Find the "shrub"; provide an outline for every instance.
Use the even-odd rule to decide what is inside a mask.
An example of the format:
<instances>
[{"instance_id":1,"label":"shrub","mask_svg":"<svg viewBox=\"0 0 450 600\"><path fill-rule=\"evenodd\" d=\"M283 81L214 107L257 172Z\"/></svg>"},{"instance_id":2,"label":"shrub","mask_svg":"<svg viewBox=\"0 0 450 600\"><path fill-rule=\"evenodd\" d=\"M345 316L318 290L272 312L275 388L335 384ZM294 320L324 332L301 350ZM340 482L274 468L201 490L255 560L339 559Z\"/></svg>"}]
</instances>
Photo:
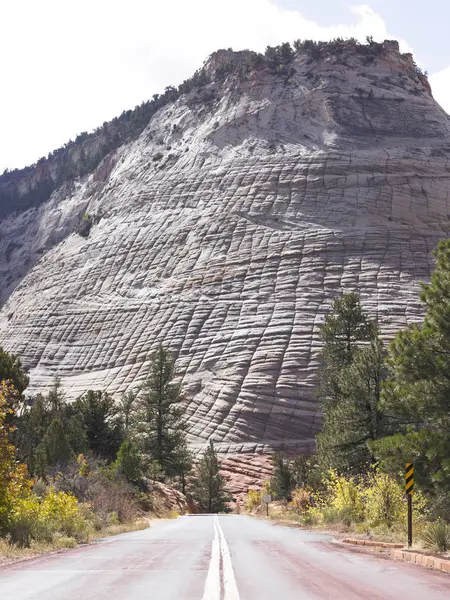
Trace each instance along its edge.
<instances>
[{"instance_id":1,"label":"shrub","mask_svg":"<svg viewBox=\"0 0 450 600\"><path fill-rule=\"evenodd\" d=\"M253 510L257 508L261 505L262 497L261 492L260 492L256 490L249 490L248 492L247 503L247 508L249 511Z\"/></svg>"},{"instance_id":2,"label":"shrub","mask_svg":"<svg viewBox=\"0 0 450 600\"><path fill-rule=\"evenodd\" d=\"M359 522L364 519L364 503L361 484L357 482L356 478L350 477L339 476L334 470L330 470L327 481L325 479L325 491L326 505L331 508L340 511L344 514L347 521Z\"/></svg>"},{"instance_id":3,"label":"shrub","mask_svg":"<svg viewBox=\"0 0 450 600\"><path fill-rule=\"evenodd\" d=\"M407 503L404 498L403 485L399 484L394 478L381 472L370 474L365 483L364 495L366 508L366 519L369 525L373 527L381 526L390 529L395 526L399 526L403 527L407 521ZM424 518L428 513L428 507L426 499L420 491L415 491L414 495L413 510L413 520L417 523L424 520Z\"/></svg>"},{"instance_id":4,"label":"shrub","mask_svg":"<svg viewBox=\"0 0 450 600\"><path fill-rule=\"evenodd\" d=\"M48 524L43 523L40 518L40 503L38 497L34 495L27 498L21 498L16 501L11 517L9 525L10 542L22 547L29 547L33 538L43 541L51 541L53 536Z\"/></svg>"},{"instance_id":5,"label":"shrub","mask_svg":"<svg viewBox=\"0 0 450 600\"><path fill-rule=\"evenodd\" d=\"M376 473L370 476L364 491L366 503L366 519L371 527L384 526L390 528L396 523L406 520L406 504L403 499L403 490L397 482L388 475L383 473Z\"/></svg>"},{"instance_id":6,"label":"shrub","mask_svg":"<svg viewBox=\"0 0 450 600\"><path fill-rule=\"evenodd\" d=\"M307 488L298 488L294 489L291 495L292 499L289 504L289 508L293 509L297 514L303 514L310 508L311 504L311 491Z\"/></svg>"},{"instance_id":7,"label":"shrub","mask_svg":"<svg viewBox=\"0 0 450 600\"><path fill-rule=\"evenodd\" d=\"M32 540L51 542L56 535L72 538L77 541L87 541L93 527L84 514L80 511L80 507L76 498L70 494L62 492L57 492L52 487L44 497L40 498L34 494L24 498L19 498L15 503L10 519L9 530L11 542L24 547L30 546Z\"/></svg>"},{"instance_id":8,"label":"shrub","mask_svg":"<svg viewBox=\"0 0 450 600\"><path fill-rule=\"evenodd\" d=\"M441 521L437 521L429 525L422 536L423 541L426 547L441 552L446 552L450 550L450 525L447 524Z\"/></svg>"},{"instance_id":9,"label":"shrub","mask_svg":"<svg viewBox=\"0 0 450 600\"><path fill-rule=\"evenodd\" d=\"M85 541L89 538L89 534L91 529L90 524L84 515L81 514L79 505L77 499L71 493L58 492L52 487L42 501L40 508L40 517L44 522L48 523L54 532L59 532L69 537L73 537L78 541Z\"/></svg>"},{"instance_id":10,"label":"shrub","mask_svg":"<svg viewBox=\"0 0 450 600\"><path fill-rule=\"evenodd\" d=\"M347 507L342 509L338 509L334 507L324 507L322 510L322 518L324 523L331 524L342 524L349 528L353 521L353 514L351 509Z\"/></svg>"},{"instance_id":11,"label":"shrub","mask_svg":"<svg viewBox=\"0 0 450 600\"><path fill-rule=\"evenodd\" d=\"M33 492L36 496L40 497L44 497L48 490L48 486L47 485L43 480L38 478L35 482L33 486Z\"/></svg>"},{"instance_id":12,"label":"shrub","mask_svg":"<svg viewBox=\"0 0 450 600\"><path fill-rule=\"evenodd\" d=\"M12 409L8 407L7 398L14 392L13 388L4 382L0 383L0 534L6 531L8 528L11 516L14 506L18 499L26 497L29 495L32 482L28 477L27 468L22 464L18 464L16 458L16 450L9 437L11 429L6 421L7 417L12 414Z\"/></svg>"},{"instance_id":13,"label":"shrub","mask_svg":"<svg viewBox=\"0 0 450 600\"><path fill-rule=\"evenodd\" d=\"M138 515L139 509L137 501L135 497L133 488L121 478L117 477L112 477L107 473L100 473L92 477L91 485L89 490L90 502L91 508L97 519L97 527L101 527L107 524L110 517L111 513L116 513L121 523L132 521Z\"/></svg>"},{"instance_id":14,"label":"shrub","mask_svg":"<svg viewBox=\"0 0 450 600\"><path fill-rule=\"evenodd\" d=\"M304 513L302 519L304 524L312 526L321 524L323 521L323 515L319 508L311 507Z\"/></svg>"},{"instance_id":15,"label":"shrub","mask_svg":"<svg viewBox=\"0 0 450 600\"><path fill-rule=\"evenodd\" d=\"M91 216L87 213L85 213L80 221L77 226L76 231L79 235L86 238L89 237L89 234L93 224L93 220Z\"/></svg>"},{"instance_id":16,"label":"shrub","mask_svg":"<svg viewBox=\"0 0 450 600\"><path fill-rule=\"evenodd\" d=\"M126 481L122 474L117 472L113 465L109 467L104 466L104 461L92 459L88 462L84 456L80 455L77 460L70 463L60 470L54 480L55 490L67 492L77 497L81 502L89 505L93 514L92 518L96 528L100 529L107 525L111 513L117 513L120 522L126 522L134 519L139 514L139 508L136 488Z\"/></svg>"}]
</instances>

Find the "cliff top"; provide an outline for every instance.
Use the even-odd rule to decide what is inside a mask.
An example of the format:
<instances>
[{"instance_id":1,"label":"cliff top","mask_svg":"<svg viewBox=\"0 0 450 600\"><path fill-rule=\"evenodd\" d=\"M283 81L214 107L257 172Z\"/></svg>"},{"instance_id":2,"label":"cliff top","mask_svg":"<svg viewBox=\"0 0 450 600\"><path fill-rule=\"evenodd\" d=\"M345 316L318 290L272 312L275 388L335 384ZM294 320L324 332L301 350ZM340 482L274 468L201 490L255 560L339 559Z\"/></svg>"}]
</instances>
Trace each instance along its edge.
<instances>
[{"instance_id":1,"label":"cliff top","mask_svg":"<svg viewBox=\"0 0 450 600\"><path fill-rule=\"evenodd\" d=\"M405 94L432 95L427 77L416 64L411 54L400 54L397 41L374 42L370 37L364 45L355 39L338 39L329 42L297 41L267 48L264 54L251 51L218 50L211 55L194 75L177 87L168 86L162 95L155 94L151 100L123 113L112 121L106 122L91 133L83 132L75 139L24 169L6 170L0 178L0 219L17 210L24 210L39 205L48 199L54 190L92 172L106 156L123 144L137 137L144 129L158 110L185 95L192 96L195 103L208 105L219 97L224 89L239 88L240 83L249 82L256 85L272 77L278 78L283 85L302 85L302 81L309 87L321 88L323 93L333 96L340 92L352 78L351 85L361 98L373 96L374 88L398 86L403 88ZM377 72L383 76L384 82L367 80L358 86L358 81L362 81L367 71ZM341 78L341 83L336 85L336 76Z\"/></svg>"}]
</instances>

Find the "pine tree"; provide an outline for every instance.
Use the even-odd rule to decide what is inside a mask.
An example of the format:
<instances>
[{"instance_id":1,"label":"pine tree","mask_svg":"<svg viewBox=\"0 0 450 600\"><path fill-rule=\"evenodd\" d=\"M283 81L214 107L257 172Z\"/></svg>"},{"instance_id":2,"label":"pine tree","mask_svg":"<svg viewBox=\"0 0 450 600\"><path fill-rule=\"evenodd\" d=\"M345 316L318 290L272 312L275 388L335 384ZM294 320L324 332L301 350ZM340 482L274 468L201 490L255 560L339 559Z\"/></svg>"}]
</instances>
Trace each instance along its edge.
<instances>
[{"instance_id":1,"label":"pine tree","mask_svg":"<svg viewBox=\"0 0 450 600\"><path fill-rule=\"evenodd\" d=\"M175 371L174 360L169 350L161 345L152 357L149 375L140 387L138 406L136 413L135 439L141 452L151 460L157 461L166 476L171 477L179 475L180 467L178 460L186 443L185 428L186 428L181 405L182 398L180 386L174 383Z\"/></svg>"},{"instance_id":2,"label":"pine tree","mask_svg":"<svg viewBox=\"0 0 450 600\"><path fill-rule=\"evenodd\" d=\"M21 460L25 462L32 473L34 472L32 467L34 451L41 441L50 423L49 412L48 413L46 398L39 393L33 400L32 404L28 408L20 417L15 419L15 427L12 436L13 441L17 449L17 453Z\"/></svg>"},{"instance_id":3,"label":"pine tree","mask_svg":"<svg viewBox=\"0 0 450 600\"><path fill-rule=\"evenodd\" d=\"M123 430L117 412L117 407L112 397L107 392L90 390L75 403L74 409L78 414L80 420L85 431L90 450L94 454L109 461L113 461L116 457L117 452L124 439Z\"/></svg>"},{"instance_id":4,"label":"pine tree","mask_svg":"<svg viewBox=\"0 0 450 600\"><path fill-rule=\"evenodd\" d=\"M54 375L52 387L49 392L47 397L47 401L50 409L53 415L60 414L65 403L65 397L64 393L62 389L61 379L58 375Z\"/></svg>"},{"instance_id":5,"label":"pine tree","mask_svg":"<svg viewBox=\"0 0 450 600\"><path fill-rule=\"evenodd\" d=\"M339 471L351 469L359 471L375 460L368 444L382 435L382 417L380 409L381 384L386 378L386 369L384 365L384 351L382 343L379 339L376 325L368 319L361 306L359 296L355 293L345 294L333 302L331 314L326 317L320 333L324 345L322 353L323 365L319 374L319 393L323 416L323 427L317 438L318 457L322 468L335 468Z\"/></svg>"},{"instance_id":6,"label":"pine tree","mask_svg":"<svg viewBox=\"0 0 450 600\"><path fill-rule=\"evenodd\" d=\"M178 486L180 490L185 495L188 483L188 477L192 471L193 465L193 458L192 454L189 450L186 443L183 443L180 448L176 455L175 462L176 465Z\"/></svg>"},{"instance_id":7,"label":"pine tree","mask_svg":"<svg viewBox=\"0 0 450 600\"><path fill-rule=\"evenodd\" d=\"M191 493L193 498L203 510L209 513L226 512L230 511L226 503L232 500L226 493L224 480L220 472L220 464L212 440L207 449L197 465L197 477L192 481L191 488Z\"/></svg>"},{"instance_id":8,"label":"pine tree","mask_svg":"<svg viewBox=\"0 0 450 600\"><path fill-rule=\"evenodd\" d=\"M142 466L139 454L133 443L129 440L125 440L122 444L117 454L117 458L113 465L115 471L123 475L126 479L132 483L138 482L142 475Z\"/></svg>"},{"instance_id":9,"label":"pine tree","mask_svg":"<svg viewBox=\"0 0 450 600\"><path fill-rule=\"evenodd\" d=\"M434 498L436 504L442 505L440 511L450 519L450 319L450 240L442 240L435 251L436 265L430 284L424 285L421 298L427 308L423 325L413 325L398 333L389 348L388 362L391 374L390 381L385 387L383 395L383 410L397 433L372 445L384 468L393 473L403 472L405 462L414 462L416 482Z\"/></svg>"},{"instance_id":10,"label":"pine tree","mask_svg":"<svg viewBox=\"0 0 450 600\"><path fill-rule=\"evenodd\" d=\"M65 464L72 458L73 453L65 434L63 424L59 416L56 416L51 422L43 438L42 443L43 450L45 453L46 465L51 466Z\"/></svg>"},{"instance_id":11,"label":"pine tree","mask_svg":"<svg viewBox=\"0 0 450 600\"><path fill-rule=\"evenodd\" d=\"M351 292L335 299L332 305L330 314L327 315L323 324L320 329L320 337L324 345L322 355L325 363L321 373L321 390L326 393L328 389L328 377L334 378L337 371L350 365L361 342L370 342L376 335L376 325L369 320L362 308L358 294ZM330 386L332 390L336 387L333 380Z\"/></svg>"},{"instance_id":12,"label":"pine tree","mask_svg":"<svg viewBox=\"0 0 450 600\"><path fill-rule=\"evenodd\" d=\"M371 442L385 435L386 427L381 408L381 396L382 386L387 377L387 367L385 363L385 350L382 342L377 336L369 346L358 348L354 354L352 363L340 371L338 380L341 393L339 399L326 405L323 429L317 437L318 451L322 466L332 467L340 471L361 471L377 461L371 448Z\"/></svg>"},{"instance_id":13,"label":"pine tree","mask_svg":"<svg viewBox=\"0 0 450 600\"><path fill-rule=\"evenodd\" d=\"M127 435L133 423L133 418L135 414L137 403L137 391L131 390L128 392L123 394L120 400L118 407L118 412L123 422L123 426L125 434Z\"/></svg>"},{"instance_id":14,"label":"pine tree","mask_svg":"<svg viewBox=\"0 0 450 600\"><path fill-rule=\"evenodd\" d=\"M19 357L11 353L6 352L0 346L0 381L9 381L11 384L6 390L5 394L9 397L14 397L22 395L29 383L29 377L21 362ZM8 398L5 395L5 397L8 402Z\"/></svg>"},{"instance_id":15,"label":"pine tree","mask_svg":"<svg viewBox=\"0 0 450 600\"><path fill-rule=\"evenodd\" d=\"M281 499L290 500L292 492L295 486L295 482L293 476L291 468L291 461L281 453L275 453L272 458L274 469L270 484L270 488L275 499Z\"/></svg>"}]
</instances>

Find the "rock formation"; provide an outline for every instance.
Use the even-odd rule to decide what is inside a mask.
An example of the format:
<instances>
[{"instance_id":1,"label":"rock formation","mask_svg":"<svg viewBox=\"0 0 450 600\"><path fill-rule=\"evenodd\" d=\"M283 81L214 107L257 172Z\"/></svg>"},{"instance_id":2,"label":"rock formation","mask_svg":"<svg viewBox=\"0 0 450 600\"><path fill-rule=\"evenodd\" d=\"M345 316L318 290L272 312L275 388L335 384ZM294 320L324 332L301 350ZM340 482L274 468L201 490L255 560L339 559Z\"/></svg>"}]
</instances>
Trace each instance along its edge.
<instances>
[{"instance_id":1,"label":"rock formation","mask_svg":"<svg viewBox=\"0 0 450 600\"><path fill-rule=\"evenodd\" d=\"M299 50L284 65L270 64L251 53L216 52L204 66L202 84L159 109L139 136L108 153L92 173L62 183L47 200L29 209L6 216L0 224L0 265L5 303L0 314L0 338L5 349L19 354L30 369L31 393L48 387L51 377L58 372L68 395L75 397L89 388L103 388L116 395L138 384L147 372L150 353L161 342L173 349L185 390L190 442L198 450L212 436L220 453L227 454L228 470L241 472L242 485L255 478L256 455L273 449L310 450L319 421L314 393L319 347L318 328L335 295L355 289L386 337L423 315L417 292L432 268L431 250L448 231L450 210L448 192L450 145L450 118L434 101L426 77L416 69L411 55L400 55L396 41L362 48L351 43ZM93 223L87 238L73 232L85 212Z\"/></svg>"}]
</instances>

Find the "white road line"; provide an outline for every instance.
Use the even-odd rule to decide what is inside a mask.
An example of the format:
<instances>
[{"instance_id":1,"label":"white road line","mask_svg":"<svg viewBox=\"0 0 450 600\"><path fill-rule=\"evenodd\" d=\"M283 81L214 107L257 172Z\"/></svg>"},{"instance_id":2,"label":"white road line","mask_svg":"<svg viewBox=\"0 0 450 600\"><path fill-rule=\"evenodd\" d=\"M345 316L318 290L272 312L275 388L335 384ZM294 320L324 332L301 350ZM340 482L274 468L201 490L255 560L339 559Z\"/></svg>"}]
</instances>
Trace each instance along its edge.
<instances>
[{"instance_id":1,"label":"white road line","mask_svg":"<svg viewBox=\"0 0 450 600\"><path fill-rule=\"evenodd\" d=\"M221 594L220 561L222 557L223 579L224 593L223 600L240 600L229 550L225 537L219 523L217 515L214 515L214 537L212 545L211 557L202 600L221 600Z\"/></svg>"},{"instance_id":2,"label":"white road line","mask_svg":"<svg viewBox=\"0 0 450 600\"><path fill-rule=\"evenodd\" d=\"M222 554L223 575L224 589L224 600L240 600L239 594L235 578L230 552L224 535L219 523L217 516L216 517L216 524L219 534L221 554Z\"/></svg>"},{"instance_id":3,"label":"white road line","mask_svg":"<svg viewBox=\"0 0 450 600\"><path fill-rule=\"evenodd\" d=\"M220 545L218 531L215 525L216 516L214 519L214 537L212 545L211 557L202 600L220 600L221 593L220 574Z\"/></svg>"}]
</instances>

